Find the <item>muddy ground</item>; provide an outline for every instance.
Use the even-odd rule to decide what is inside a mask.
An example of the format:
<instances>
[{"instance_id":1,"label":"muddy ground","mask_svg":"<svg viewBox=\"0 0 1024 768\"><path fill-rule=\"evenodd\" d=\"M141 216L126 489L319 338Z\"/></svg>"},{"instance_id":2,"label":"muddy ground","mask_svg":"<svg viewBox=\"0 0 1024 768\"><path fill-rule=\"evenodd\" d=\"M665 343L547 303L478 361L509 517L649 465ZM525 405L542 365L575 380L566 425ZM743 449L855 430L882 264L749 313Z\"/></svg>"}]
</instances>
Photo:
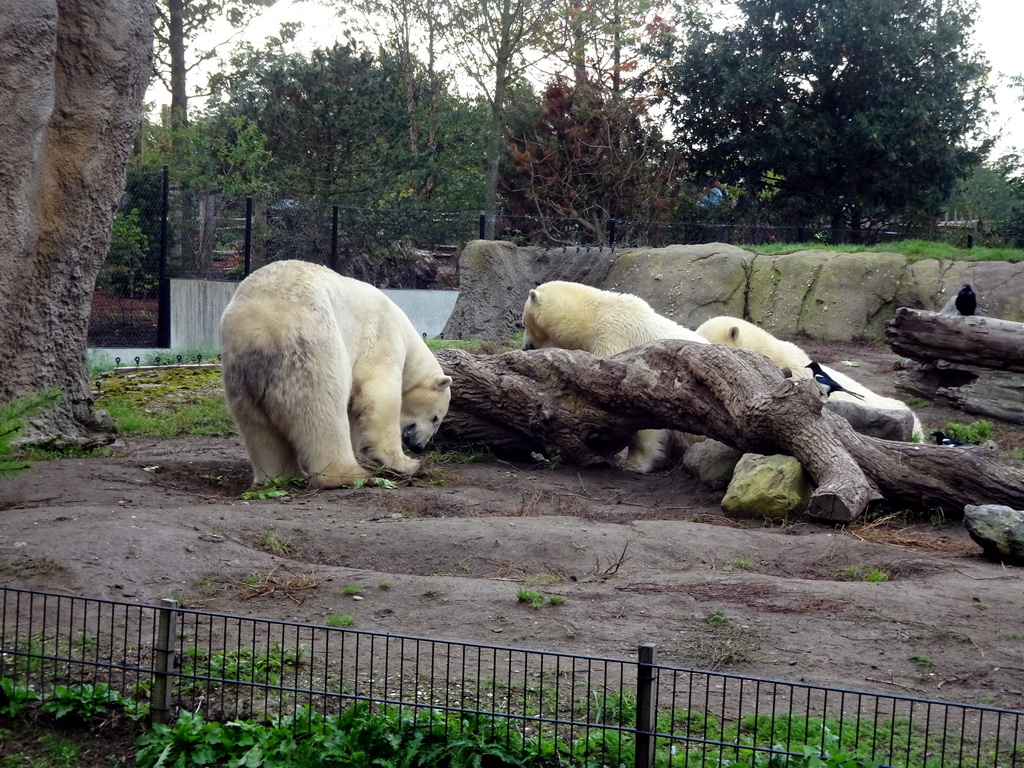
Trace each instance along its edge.
<instances>
[{"instance_id":1,"label":"muddy ground","mask_svg":"<svg viewBox=\"0 0 1024 768\"><path fill-rule=\"evenodd\" d=\"M983 559L953 510L922 512L840 528L804 521L781 527L723 517L718 494L700 490L681 468L645 478L614 469L553 468L494 459L479 463L434 465L426 480L394 489L299 491L287 499L242 500L250 469L238 438L121 439L108 458L49 460L0 488L0 580L4 585L148 603L172 596L198 609L318 623L348 613L358 629L628 658L641 642L657 642L662 663L774 678L1017 708L1024 706L1024 572ZM847 371L882 394L897 395L892 386L894 356L883 345L806 345L824 363L855 359L862 367ZM941 428L949 418L969 424L974 418L933 408L918 411L927 429ZM516 599L524 587L565 601L533 610ZM1021 446L1021 429L999 426L997 437L1007 449ZM255 592L244 581L260 575L268 588ZM885 575L885 581L864 580L873 570ZM357 600L345 588L360 587Z\"/></svg>"}]
</instances>

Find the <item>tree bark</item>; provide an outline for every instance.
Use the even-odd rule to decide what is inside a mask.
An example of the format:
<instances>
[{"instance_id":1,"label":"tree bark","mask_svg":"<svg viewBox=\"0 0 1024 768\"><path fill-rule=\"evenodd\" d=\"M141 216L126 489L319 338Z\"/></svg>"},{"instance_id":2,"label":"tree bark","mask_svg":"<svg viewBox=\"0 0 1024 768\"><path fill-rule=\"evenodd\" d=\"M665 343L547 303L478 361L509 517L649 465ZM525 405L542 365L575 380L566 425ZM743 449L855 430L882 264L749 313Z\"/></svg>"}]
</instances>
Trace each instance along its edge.
<instances>
[{"instance_id":1,"label":"tree bark","mask_svg":"<svg viewBox=\"0 0 1024 768\"><path fill-rule=\"evenodd\" d=\"M825 396L812 380L791 381L765 357L745 351L672 339L644 345L606 360L580 351L548 349L486 357L448 348L436 354L442 366L454 379L451 411L441 427L440 439L482 441L497 448L546 452L583 465L608 463L638 429L665 428L705 435L745 452L788 454L798 459L816 484L808 513L824 520L846 521L856 519L872 501L961 508L968 503L1000 503L1024 508L1024 474L996 463L989 447L957 449L921 444L893 442L856 434L843 418L824 408Z\"/></svg>"},{"instance_id":2,"label":"tree bark","mask_svg":"<svg viewBox=\"0 0 1024 768\"><path fill-rule=\"evenodd\" d=\"M964 316L923 311L903 307L898 309L894 319L886 323L886 335L893 350L898 354L925 362L940 360L999 370L1024 373L1024 324L982 316Z\"/></svg>"},{"instance_id":3,"label":"tree bark","mask_svg":"<svg viewBox=\"0 0 1024 768\"><path fill-rule=\"evenodd\" d=\"M78 0L25 0L0 6L0 139L5 158L0 172L0 306L4 311L0 329L0 402L57 385L65 397L60 407L33 423L31 432L40 439L59 436L78 443L101 442L109 438L109 427L99 421L92 408L85 354L90 303L96 276L106 256L115 209L123 190L126 166L141 114L143 97L151 71L151 48L155 7L152 0L109 0L100 4Z\"/></svg>"}]
</instances>

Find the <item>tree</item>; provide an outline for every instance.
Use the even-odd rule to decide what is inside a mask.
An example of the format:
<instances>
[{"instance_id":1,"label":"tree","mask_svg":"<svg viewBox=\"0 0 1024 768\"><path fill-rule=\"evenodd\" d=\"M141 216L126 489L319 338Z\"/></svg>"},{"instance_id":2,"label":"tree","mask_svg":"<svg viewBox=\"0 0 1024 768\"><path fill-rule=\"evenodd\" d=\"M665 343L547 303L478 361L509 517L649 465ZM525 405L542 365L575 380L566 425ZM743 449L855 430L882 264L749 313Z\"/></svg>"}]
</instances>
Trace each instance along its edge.
<instances>
[{"instance_id":1,"label":"tree","mask_svg":"<svg viewBox=\"0 0 1024 768\"><path fill-rule=\"evenodd\" d=\"M983 103L989 95L987 62L970 45L976 6L967 0L737 0L744 21L717 31L709 18L696 18L697 26L686 44L668 40L662 51L666 63L655 83L661 89L679 145L690 152L694 170L742 186L796 220L828 216L835 231L875 220L935 215L960 179L986 155L990 142L981 135L985 124Z\"/></svg>"},{"instance_id":2,"label":"tree","mask_svg":"<svg viewBox=\"0 0 1024 768\"><path fill-rule=\"evenodd\" d=\"M188 47L197 34L208 29L215 20L222 18L236 31L244 28L259 11L274 4L277 0L157 0L158 13L155 30L156 50L156 63L155 74L171 95L170 122L172 129L182 129L188 125L188 95L187 80L189 73L206 61L216 57L217 51L228 40L222 40L189 56ZM284 29L283 35L293 34L296 25L290 25Z\"/></svg>"},{"instance_id":3,"label":"tree","mask_svg":"<svg viewBox=\"0 0 1024 768\"><path fill-rule=\"evenodd\" d=\"M536 218L538 232L547 241L559 241L558 229L568 223L585 231L593 242L606 242L608 219L670 219L682 161L662 138L660 128L649 115L645 98L617 96L610 86L601 83L573 82L559 78L549 85L544 94L540 110L533 110L522 126L510 125L511 156L508 170L502 174L500 192L511 214Z\"/></svg>"},{"instance_id":4,"label":"tree","mask_svg":"<svg viewBox=\"0 0 1024 768\"><path fill-rule=\"evenodd\" d=\"M64 438L79 443L102 442L110 437L110 427L93 412L85 353L90 304L94 283L106 256L115 209L124 187L125 170L138 125L152 64L151 49L155 8L152 0L116 0L87 4L66 0L27 0L0 6L0 74L5 86L0 101L0 143L5 149L0 172L0 304L4 313L0 336L5 352L0 361L0 403L59 387L63 394L61 404L31 423L33 437Z\"/></svg>"},{"instance_id":5,"label":"tree","mask_svg":"<svg viewBox=\"0 0 1024 768\"><path fill-rule=\"evenodd\" d=\"M479 202L479 195L465 200L466 177L479 189L479 176L463 170L474 165L469 158L478 151L481 120L478 107L458 101L444 90L429 97L437 105L438 117L432 123L408 112L403 87L404 73L395 57L378 59L352 41L303 55L245 49L232 59L233 67L210 79L213 92L204 136L230 136L238 119L244 119L267 137L266 148L273 160L269 167L283 195L305 199L316 197L343 204L363 206L384 205L392 207L401 201L423 202L454 197L454 203ZM413 146L408 138L412 120L429 129L432 139ZM414 98L421 104L433 84L420 73L413 82Z\"/></svg>"},{"instance_id":6,"label":"tree","mask_svg":"<svg viewBox=\"0 0 1024 768\"><path fill-rule=\"evenodd\" d=\"M542 0L497 0L490 2L475 0L447 0L441 6L449 52L457 57L468 75L475 81L485 95L490 111L487 133L484 208L488 215L485 239L493 239L498 187L507 101L511 90L536 59L544 55L538 47L545 27L551 17L550 5Z\"/></svg>"}]
</instances>

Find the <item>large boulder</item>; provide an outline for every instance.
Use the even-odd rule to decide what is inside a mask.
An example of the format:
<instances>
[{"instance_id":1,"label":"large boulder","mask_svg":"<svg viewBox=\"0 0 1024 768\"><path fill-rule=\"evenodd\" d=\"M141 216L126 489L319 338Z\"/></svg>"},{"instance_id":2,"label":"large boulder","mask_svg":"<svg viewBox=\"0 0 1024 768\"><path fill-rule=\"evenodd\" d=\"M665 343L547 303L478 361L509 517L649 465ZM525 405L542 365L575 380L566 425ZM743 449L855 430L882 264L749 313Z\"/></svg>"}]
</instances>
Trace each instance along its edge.
<instances>
[{"instance_id":1,"label":"large boulder","mask_svg":"<svg viewBox=\"0 0 1024 768\"><path fill-rule=\"evenodd\" d=\"M720 315L743 316L748 275L756 256L735 246L719 243L697 245L678 245L661 248L633 249L619 254L600 289L635 294L647 300L656 311L680 324L692 329L711 317Z\"/></svg>"},{"instance_id":2,"label":"large boulder","mask_svg":"<svg viewBox=\"0 0 1024 768\"><path fill-rule=\"evenodd\" d=\"M805 337L833 341L884 337L884 325L900 306L939 311L965 282L973 285L983 312L992 317L1024 322L1024 263L916 260L894 253L847 253L811 249L784 255L757 255L732 245L718 243L618 250L606 247L576 248L522 248L508 242L471 241L460 256L460 296L443 333L447 337L506 339L518 331L522 308L529 290L539 283L557 279L584 283L598 288L635 294L647 300L656 311L691 329L713 316L728 315L748 320L783 338Z\"/></svg>"},{"instance_id":3,"label":"large boulder","mask_svg":"<svg viewBox=\"0 0 1024 768\"><path fill-rule=\"evenodd\" d=\"M986 556L994 560L1017 565L1024 565L1024 511L1001 505L965 505L964 520L966 529L973 540L981 546Z\"/></svg>"},{"instance_id":4,"label":"large boulder","mask_svg":"<svg viewBox=\"0 0 1024 768\"><path fill-rule=\"evenodd\" d=\"M810 250L783 255L759 256L754 260L747 291L747 319L778 336L789 339L803 333L812 338L834 341L863 337L884 337L884 321L893 316L897 307L896 296L906 265L906 256L889 253L868 253L850 254L819 250Z\"/></svg>"},{"instance_id":5,"label":"large boulder","mask_svg":"<svg viewBox=\"0 0 1024 768\"><path fill-rule=\"evenodd\" d=\"M723 510L726 514L745 517L762 517L772 520L783 520L799 514L806 510L812 491L809 480L801 464L793 457L782 455L765 456L757 454L745 454L736 465L731 482L721 503Z\"/></svg>"}]
</instances>

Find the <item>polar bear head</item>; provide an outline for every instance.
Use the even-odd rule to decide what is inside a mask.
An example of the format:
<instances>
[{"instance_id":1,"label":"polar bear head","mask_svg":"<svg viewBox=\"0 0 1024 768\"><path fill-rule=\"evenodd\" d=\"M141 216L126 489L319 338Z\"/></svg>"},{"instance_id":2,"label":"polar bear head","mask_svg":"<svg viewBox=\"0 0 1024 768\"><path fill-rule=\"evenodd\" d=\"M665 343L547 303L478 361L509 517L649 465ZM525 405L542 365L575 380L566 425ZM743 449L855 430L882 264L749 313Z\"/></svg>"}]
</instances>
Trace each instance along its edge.
<instances>
[{"instance_id":1,"label":"polar bear head","mask_svg":"<svg viewBox=\"0 0 1024 768\"><path fill-rule=\"evenodd\" d=\"M440 373L425 377L403 392L400 419L402 442L407 449L416 453L424 452L428 443L437 430L448 411L450 403L452 377Z\"/></svg>"},{"instance_id":2,"label":"polar bear head","mask_svg":"<svg viewBox=\"0 0 1024 768\"><path fill-rule=\"evenodd\" d=\"M594 315L601 298L599 290L585 285L561 281L550 281L531 290L524 306L522 321L524 328L523 350L531 350L551 347L592 351L593 337L598 333L594 326Z\"/></svg>"}]
</instances>

